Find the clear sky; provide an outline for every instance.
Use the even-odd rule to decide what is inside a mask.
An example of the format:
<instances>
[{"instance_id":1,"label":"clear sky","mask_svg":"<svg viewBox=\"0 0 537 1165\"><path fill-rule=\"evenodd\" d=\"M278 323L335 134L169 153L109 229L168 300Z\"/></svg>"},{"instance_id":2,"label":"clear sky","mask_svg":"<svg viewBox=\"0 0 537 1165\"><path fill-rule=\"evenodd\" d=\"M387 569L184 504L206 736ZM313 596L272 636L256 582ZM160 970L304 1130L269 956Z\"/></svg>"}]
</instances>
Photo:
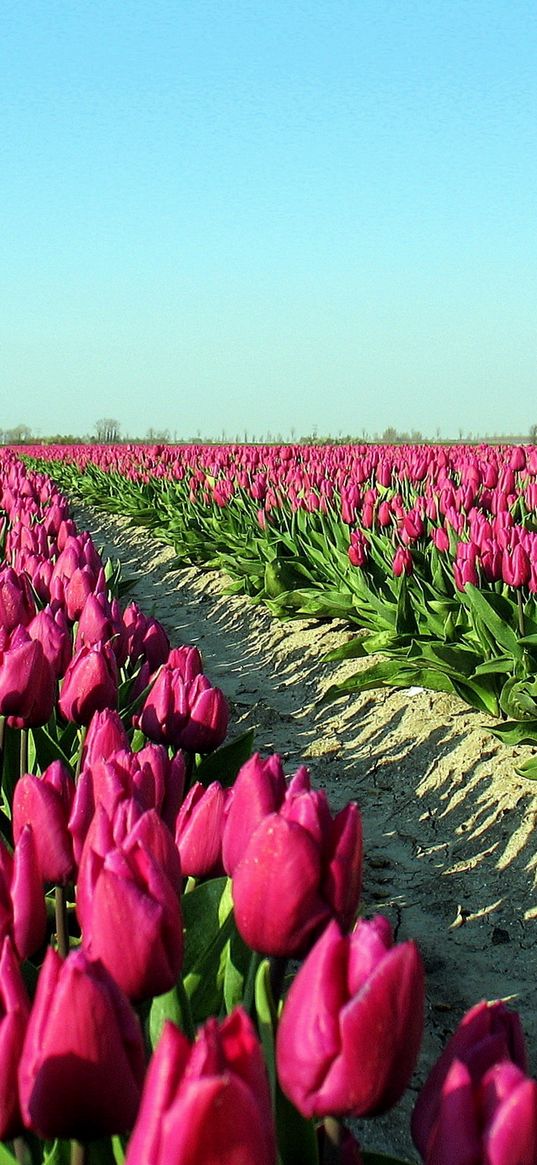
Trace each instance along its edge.
<instances>
[{"instance_id":1,"label":"clear sky","mask_svg":"<svg viewBox=\"0 0 537 1165\"><path fill-rule=\"evenodd\" d=\"M3 0L0 13L1 206L0 428L27 422L35 432L92 432L98 417L116 417L126 433L143 436L149 427L166 428L178 436L293 435L380 432L388 426L429 434L524 432L537 420L537 12L534 0Z\"/></svg>"}]
</instances>

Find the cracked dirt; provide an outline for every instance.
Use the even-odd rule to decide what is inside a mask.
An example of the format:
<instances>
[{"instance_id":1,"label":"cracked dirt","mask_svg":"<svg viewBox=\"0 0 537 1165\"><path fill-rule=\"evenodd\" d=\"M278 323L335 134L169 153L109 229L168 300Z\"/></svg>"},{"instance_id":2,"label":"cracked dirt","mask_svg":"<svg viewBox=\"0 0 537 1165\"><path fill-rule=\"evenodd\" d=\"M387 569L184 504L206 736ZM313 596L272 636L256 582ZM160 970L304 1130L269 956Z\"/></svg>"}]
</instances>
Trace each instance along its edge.
<instances>
[{"instance_id":1,"label":"cracked dirt","mask_svg":"<svg viewBox=\"0 0 537 1165\"><path fill-rule=\"evenodd\" d=\"M427 976L426 1032L417 1071L404 1100L393 1112L371 1122L357 1122L363 1147L395 1152L416 1161L408 1130L409 1116L419 1084L464 1011L481 998L507 998L519 1009L528 1040L533 1072L537 1062L537 1016L533 1007L537 904L534 830L537 817L537 787L515 775L515 768L530 749L504 747L490 734L486 718L451 696L419 690L370 692L321 707L318 702L329 685L356 670L361 661L338 664L322 662L324 654L350 637L344 624L301 621L281 623L245 599L223 594L226 580L216 573L178 567L173 552L127 521L78 506L74 514L80 527L90 529L99 548L122 561L125 575L135 579L130 597L163 622L173 643L196 643L201 649L207 674L223 689L231 704L230 736L254 726L258 751L279 751L289 774L306 761L318 786L326 789L334 809L356 799L363 814L365 850L363 910L367 915L381 911L391 919L399 941L414 937L422 950Z\"/></svg>"}]
</instances>

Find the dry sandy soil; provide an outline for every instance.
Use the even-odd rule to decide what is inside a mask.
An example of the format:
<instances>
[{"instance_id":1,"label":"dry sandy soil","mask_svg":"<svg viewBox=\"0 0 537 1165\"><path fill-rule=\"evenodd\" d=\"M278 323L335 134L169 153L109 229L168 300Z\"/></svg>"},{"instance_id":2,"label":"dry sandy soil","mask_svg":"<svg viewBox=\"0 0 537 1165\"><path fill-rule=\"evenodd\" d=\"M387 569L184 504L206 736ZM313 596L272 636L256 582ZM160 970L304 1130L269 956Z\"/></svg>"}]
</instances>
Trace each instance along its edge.
<instances>
[{"instance_id":1,"label":"dry sandy soil","mask_svg":"<svg viewBox=\"0 0 537 1165\"><path fill-rule=\"evenodd\" d=\"M409 1116L419 1084L464 1011L479 999L505 997L519 1010L528 1039L533 1071L537 1060L537 1014L534 1009L537 896L534 830L537 816L537 787L515 775L515 768L530 749L504 747L488 732L486 718L451 696L421 690L372 692L319 707L319 700L329 684L357 669L361 661L338 664L322 662L324 654L350 637L344 624L304 620L282 623L241 597L224 595L225 579L215 573L177 567L173 552L124 519L108 517L79 506L75 514L80 527L90 529L98 546L123 562L125 575L135 577L131 598L164 623L174 645L191 642L201 648L206 671L228 696L232 714L230 736L254 726L258 751L279 751L289 774L306 761L316 784L326 789L334 809L354 798L362 809L365 843L364 913L384 912L394 925L398 941L415 937L421 949L427 973L426 1035L415 1078L401 1105L381 1120L358 1122L363 1147L395 1152L416 1161L408 1131Z\"/></svg>"}]
</instances>

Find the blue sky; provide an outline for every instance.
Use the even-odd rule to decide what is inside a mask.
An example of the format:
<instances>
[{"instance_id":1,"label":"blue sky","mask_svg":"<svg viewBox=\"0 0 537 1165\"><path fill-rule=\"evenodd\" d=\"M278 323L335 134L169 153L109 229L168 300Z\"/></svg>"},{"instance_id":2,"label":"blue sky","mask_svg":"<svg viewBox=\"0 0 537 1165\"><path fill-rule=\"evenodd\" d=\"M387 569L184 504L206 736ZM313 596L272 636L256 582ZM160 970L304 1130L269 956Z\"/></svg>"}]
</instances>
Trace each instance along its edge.
<instances>
[{"instance_id":1,"label":"blue sky","mask_svg":"<svg viewBox=\"0 0 537 1165\"><path fill-rule=\"evenodd\" d=\"M537 417L537 8L530 0L117 0L4 0L0 16L1 196L0 428L25 422L36 432L92 432L99 416L117 417L125 433L142 436L152 426L183 436L298 436L304 433L380 433L389 425L430 435L524 433Z\"/></svg>"}]
</instances>

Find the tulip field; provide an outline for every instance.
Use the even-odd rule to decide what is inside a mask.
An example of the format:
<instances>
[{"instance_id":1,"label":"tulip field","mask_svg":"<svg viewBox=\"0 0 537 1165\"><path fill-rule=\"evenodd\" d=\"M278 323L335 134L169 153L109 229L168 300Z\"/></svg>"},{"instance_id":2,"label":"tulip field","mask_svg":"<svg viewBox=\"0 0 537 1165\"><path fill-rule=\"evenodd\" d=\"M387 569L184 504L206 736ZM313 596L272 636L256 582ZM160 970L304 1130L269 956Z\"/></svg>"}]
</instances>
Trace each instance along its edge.
<instances>
[{"instance_id":1,"label":"tulip field","mask_svg":"<svg viewBox=\"0 0 537 1165\"><path fill-rule=\"evenodd\" d=\"M495 733L508 744L537 743L537 449L532 447L234 446L138 446L31 447L32 456L49 459L54 476L68 492L114 512L124 513L173 546L179 560L224 569L233 581L230 589L265 603L276 616L341 617L362 633L332 658L375 657L370 666L333 689L332 696L384 686L407 687L416 685L457 694L469 704L497 720ZM526 777L537 776L537 764L530 755L521 770Z\"/></svg>"},{"instance_id":2,"label":"tulip field","mask_svg":"<svg viewBox=\"0 0 537 1165\"><path fill-rule=\"evenodd\" d=\"M164 625L131 601L117 561L102 558L88 532L76 528L69 502L80 498L127 516L173 546L179 560L225 570L232 589L283 618L344 619L353 633L332 658L372 657L368 666L328 692L331 699L376 687L417 685L455 694L492 719L499 739L531 746L537 739L537 448L496 448L44 446L0 453L0 922L0 1165L124 1165L388 1165L400 1159L375 1153L375 1117L397 1105L412 1080L424 1032L424 963L415 940L397 941L387 917L371 912L362 892L363 843L360 807L352 801L335 813L304 765L286 776L280 755L264 753L251 732L234 735L225 694L211 681L197 646L171 642ZM463 1016L417 1096L411 1121L415 1158L429 1165L537 1165L537 1083L530 1077L521 1023L515 1009L496 999L477 1003ZM354 1118L370 1118L367 1143L357 1143ZM537 774L532 747L520 770L529 778Z\"/></svg>"}]
</instances>

